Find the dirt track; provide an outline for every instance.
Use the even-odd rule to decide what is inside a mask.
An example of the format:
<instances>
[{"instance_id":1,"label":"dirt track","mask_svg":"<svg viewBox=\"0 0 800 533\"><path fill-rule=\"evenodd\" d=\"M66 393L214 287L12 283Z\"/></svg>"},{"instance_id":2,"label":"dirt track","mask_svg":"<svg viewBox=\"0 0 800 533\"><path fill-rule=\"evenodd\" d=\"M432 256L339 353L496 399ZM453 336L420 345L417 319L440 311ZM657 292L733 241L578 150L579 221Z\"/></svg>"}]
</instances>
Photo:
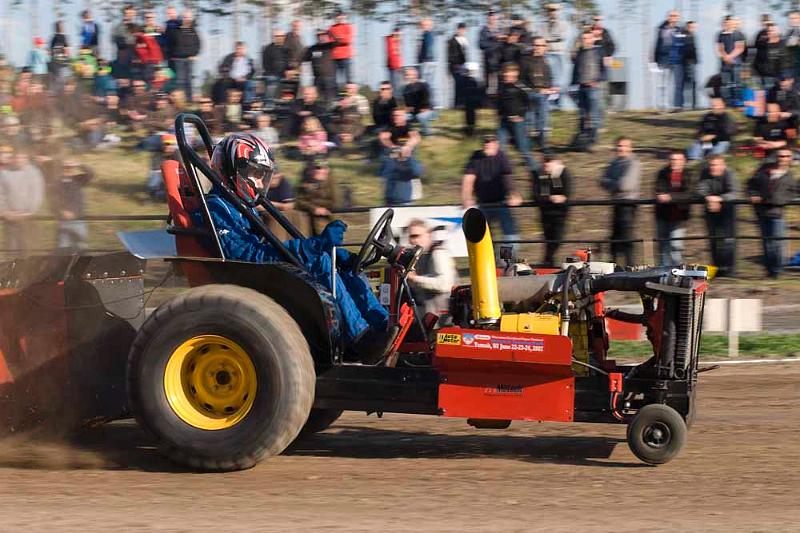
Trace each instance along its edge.
<instances>
[{"instance_id":1,"label":"dirt track","mask_svg":"<svg viewBox=\"0 0 800 533\"><path fill-rule=\"evenodd\" d=\"M623 426L535 424L515 423L509 431L476 431L460 421L388 414L381 420L355 413L344 416L336 426L249 471L223 475L201 475L177 471L150 448L147 438L132 424L118 424L95 430L74 445L5 441L0 449L0 531L147 530L294 531L317 529L332 531L404 531L457 530L461 531L600 530L664 530L680 527L685 530L796 531L800 520L800 439L796 430L800 417L800 365L794 364L728 367L702 375L699 414L682 455L670 464L658 468L640 465L626 448Z\"/></svg>"}]
</instances>

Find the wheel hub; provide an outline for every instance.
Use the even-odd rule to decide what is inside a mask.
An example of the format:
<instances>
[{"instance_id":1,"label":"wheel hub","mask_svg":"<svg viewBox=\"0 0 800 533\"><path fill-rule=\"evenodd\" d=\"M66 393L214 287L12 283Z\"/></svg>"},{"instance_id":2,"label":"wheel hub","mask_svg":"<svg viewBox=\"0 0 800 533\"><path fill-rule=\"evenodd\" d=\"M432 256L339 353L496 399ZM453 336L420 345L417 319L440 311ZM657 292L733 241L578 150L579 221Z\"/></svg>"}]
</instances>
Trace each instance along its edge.
<instances>
[{"instance_id":1,"label":"wheel hub","mask_svg":"<svg viewBox=\"0 0 800 533\"><path fill-rule=\"evenodd\" d=\"M200 429L213 430L227 429L237 424L247 415L253 404L257 387L257 379L254 366L250 357L240 346L228 338L216 335L200 335L185 341L171 355L164 372L164 386L167 399L175 414L185 422Z\"/></svg>"},{"instance_id":2,"label":"wheel hub","mask_svg":"<svg viewBox=\"0 0 800 533\"><path fill-rule=\"evenodd\" d=\"M670 442L671 434L668 426L661 422L656 422L645 428L644 433L644 442L649 446L655 448L661 448L665 446Z\"/></svg>"}]
</instances>

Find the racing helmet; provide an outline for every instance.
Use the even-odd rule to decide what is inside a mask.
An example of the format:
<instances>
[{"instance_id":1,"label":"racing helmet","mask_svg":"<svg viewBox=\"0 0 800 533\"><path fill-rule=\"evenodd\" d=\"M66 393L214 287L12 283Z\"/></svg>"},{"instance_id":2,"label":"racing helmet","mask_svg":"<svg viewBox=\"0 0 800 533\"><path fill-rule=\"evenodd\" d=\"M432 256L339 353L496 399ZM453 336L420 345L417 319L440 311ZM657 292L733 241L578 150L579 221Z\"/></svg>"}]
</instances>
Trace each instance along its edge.
<instances>
[{"instance_id":1,"label":"racing helmet","mask_svg":"<svg viewBox=\"0 0 800 533\"><path fill-rule=\"evenodd\" d=\"M252 207L266 194L275 168L275 162L271 151L263 141L251 134L237 134L228 135L215 146L212 155L211 166L220 173L223 180L245 203ZM263 180L260 185L256 182L259 178Z\"/></svg>"}]
</instances>

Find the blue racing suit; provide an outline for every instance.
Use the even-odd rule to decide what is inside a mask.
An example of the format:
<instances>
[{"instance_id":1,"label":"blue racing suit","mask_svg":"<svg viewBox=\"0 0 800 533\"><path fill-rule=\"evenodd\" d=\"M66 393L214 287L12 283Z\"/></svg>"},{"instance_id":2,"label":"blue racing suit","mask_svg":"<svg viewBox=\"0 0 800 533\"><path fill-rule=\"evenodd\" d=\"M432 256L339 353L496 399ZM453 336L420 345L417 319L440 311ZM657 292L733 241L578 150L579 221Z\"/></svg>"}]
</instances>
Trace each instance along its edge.
<instances>
[{"instance_id":1,"label":"blue racing suit","mask_svg":"<svg viewBox=\"0 0 800 533\"><path fill-rule=\"evenodd\" d=\"M258 236L247 219L233 205L212 191L206 198L209 211L227 259L258 263L285 261L281 253ZM336 301L343 318L343 339L350 343L362 336L370 327L381 332L388 328L388 312L378 301L366 280L346 268L336 273ZM285 241L284 246L296 255L316 281L332 293L332 263L331 254L333 247L341 245L347 225L343 221L337 220L328 224L319 236ZM337 262L343 266L351 265L355 259L345 248L337 248ZM196 213L195 224L202 226L200 214Z\"/></svg>"}]
</instances>

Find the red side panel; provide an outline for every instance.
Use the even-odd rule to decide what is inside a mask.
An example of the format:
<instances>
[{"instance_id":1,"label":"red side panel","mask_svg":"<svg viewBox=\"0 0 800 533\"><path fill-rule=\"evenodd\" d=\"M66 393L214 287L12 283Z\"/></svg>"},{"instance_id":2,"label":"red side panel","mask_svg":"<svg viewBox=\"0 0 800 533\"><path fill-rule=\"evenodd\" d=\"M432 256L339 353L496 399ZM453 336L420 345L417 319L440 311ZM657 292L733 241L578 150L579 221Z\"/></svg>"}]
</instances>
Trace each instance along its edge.
<instances>
[{"instance_id":1,"label":"red side panel","mask_svg":"<svg viewBox=\"0 0 800 533\"><path fill-rule=\"evenodd\" d=\"M444 379L439 388L439 406L444 416L470 418L513 420L572 421L574 405L574 379L571 367L572 345L569 338L561 336L527 334L453 328L443 328L438 332L434 363Z\"/></svg>"},{"instance_id":2,"label":"red side panel","mask_svg":"<svg viewBox=\"0 0 800 533\"><path fill-rule=\"evenodd\" d=\"M165 160L161 167L170 214L174 225L181 228L192 228L193 224L189 211L194 211L200 207L199 196L195 192L188 176L178 161L174 160ZM210 253L197 236L178 234L176 238L176 248L178 255L185 257L210 257ZM196 286L211 283L213 280L205 267L197 264L182 264L183 271L191 286Z\"/></svg>"},{"instance_id":3,"label":"red side panel","mask_svg":"<svg viewBox=\"0 0 800 533\"><path fill-rule=\"evenodd\" d=\"M22 291L11 290L0 293L0 434L41 420L66 418L65 391L70 387L69 359L70 349L67 334L67 319L64 307L64 287L55 283L44 283L31 286ZM74 408L74 403L67 407Z\"/></svg>"},{"instance_id":4,"label":"red side panel","mask_svg":"<svg viewBox=\"0 0 800 533\"><path fill-rule=\"evenodd\" d=\"M164 160L161 165L161 171L164 182L168 205L173 222L176 226L186 228L192 226L191 219L184 206L184 199L181 193L182 184L180 164L177 160Z\"/></svg>"}]
</instances>

